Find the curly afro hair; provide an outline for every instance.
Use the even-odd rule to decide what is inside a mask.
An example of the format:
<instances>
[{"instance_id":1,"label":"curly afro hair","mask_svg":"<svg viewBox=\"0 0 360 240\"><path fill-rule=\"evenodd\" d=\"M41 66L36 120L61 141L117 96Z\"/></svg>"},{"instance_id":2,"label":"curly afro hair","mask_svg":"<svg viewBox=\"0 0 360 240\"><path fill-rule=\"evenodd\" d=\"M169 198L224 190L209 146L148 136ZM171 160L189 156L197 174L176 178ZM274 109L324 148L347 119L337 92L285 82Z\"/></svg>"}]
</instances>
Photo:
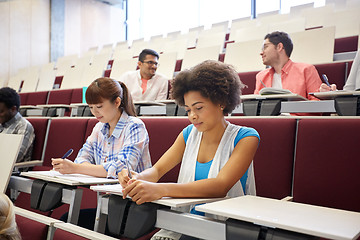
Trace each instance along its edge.
<instances>
[{"instance_id":1,"label":"curly afro hair","mask_svg":"<svg viewBox=\"0 0 360 240\"><path fill-rule=\"evenodd\" d=\"M171 95L179 105L184 106L184 95L190 91L198 91L202 96L210 99L215 104L219 104L224 106L224 115L231 113L240 102L241 91L245 86L240 80L238 74L232 66L218 61L207 60L188 70L181 71L172 82Z\"/></svg>"}]
</instances>

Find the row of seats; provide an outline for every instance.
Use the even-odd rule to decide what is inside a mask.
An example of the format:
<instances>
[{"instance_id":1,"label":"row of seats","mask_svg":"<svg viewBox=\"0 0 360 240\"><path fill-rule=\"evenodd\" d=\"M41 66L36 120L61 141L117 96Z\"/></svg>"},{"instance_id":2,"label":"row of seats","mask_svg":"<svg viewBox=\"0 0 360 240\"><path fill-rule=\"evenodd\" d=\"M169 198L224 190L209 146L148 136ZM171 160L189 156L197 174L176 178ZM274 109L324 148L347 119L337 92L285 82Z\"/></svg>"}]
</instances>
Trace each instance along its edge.
<instances>
[{"instance_id":1,"label":"row of seats","mask_svg":"<svg viewBox=\"0 0 360 240\"><path fill-rule=\"evenodd\" d=\"M253 127L258 130L261 137L261 143L254 160L258 194L265 197L270 197L279 199L291 195L294 158L295 153L295 171L298 166L306 166L310 163L315 164L308 170L314 174L315 165L321 164L327 169L327 173L319 172L313 176L307 176L311 179L320 179L325 176L329 176L330 172L335 172L339 169L344 168L333 176L339 176L346 172L347 174L340 178L329 179L329 181L336 185L343 181L352 180L337 190L338 194L347 185L351 186L355 183L360 184L359 179L351 179L352 173L360 162L356 161L356 141L360 128L360 119L328 118L315 119L276 118L256 118L228 117L229 121L236 124ZM73 148L75 153L69 159L75 159L77 153L97 122L96 118L28 118L35 128L36 139L32 159L43 160L43 165L34 167L34 170L51 169L51 157L62 156L69 148ZM189 124L188 119L181 117L173 118L143 117L150 139L150 152L154 164L164 152L169 148L183 128ZM162 181L176 181L178 168L163 177ZM359 205L348 205L348 209L360 211ZM309 199L318 193L308 193ZM360 194L354 194L353 199L359 199ZM347 195L339 194L338 199ZM302 174L308 174L304 168ZM340 165L339 159L345 164ZM303 186L304 190L310 186ZM324 201L333 201L325 198Z\"/></svg>"},{"instance_id":2,"label":"row of seats","mask_svg":"<svg viewBox=\"0 0 360 240\"><path fill-rule=\"evenodd\" d=\"M83 99L83 89L79 88L73 89L63 89L48 91L35 92L23 93L19 93L21 100L21 106L25 106L25 108L20 108L20 111L23 116L27 116L26 109L26 105L47 105L60 104L69 105L75 103L81 103ZM336 84L341 91L345 83L351 69L352 61L348 62L338 62L326 64L319 64L315 65L315 66L319 73L319 75L325 74L328 76L330 83ZM247 87L243 91L244 95L253 93L255 88L255 80L256 74L260 71L253 71L251 72L247 72L239 73L239 76L242 81ZM111 70L107 70L104 75L107 77L111 76ZM88 110L88 114L77 114L77 116L92 116ZM61 84L62 79L58 77L58 84ZM67 116L69 116L70 112L68 108ZM170 90L170 81L169 83L169 92ZM49 115L43 115L46 116L51 116Z\"/></svg>"},{"instance_id":3,"label":"row of seats","mask_svg":"<svg viewBox=\"0 0 360 240\"><path fill-rule=\"evenodd\" d=\"M254 166L257 192L258 196L280 199L291 195L296 202L360 212L360 194L357 190L360 186L360 179L357 174L360 164L356 157L357 151L357 142L360 130L360 118L299 118L285 117L270 118L230 117L226 119L234 124L252 127L259 132L261 139L260 145L254 158ZM77 153L97 122L95 118L27 118L34 126L36 134L33 158L43 160L42 166L35 166L32 170L51 170L51 158L61 156L70 148L74 148L74 154L68 158L74 160ZM189 119L181 117L172 118L142 117L150 137L150 152L153 165L171 145L183 128L189 124ZM64 205L50 212L43 213L30 208L30 198L28 194L21 193L15 202L16 206L58 219L68 210L68 205ZM95 192L91 191L87 188L83 188L83 198L87 201L82 201L81 208L96 208L97 197ZM180 168L179 164L162 178L160 182L176 182Z\"/></svg>"},{"instance_id":4,"label":"row of seats","mask_svg":"<svg viewBox=\"0 0 360 240\"><path fill-rule=\"evenodd\" d=\"M35 66L21 71L10 79L8 86L26 92L46 90L52 89L57 84L55 76L64 76L60 89L78 88L89 85L92 80L103 75L105 69L112 68L111 77L118 79L124 72L136 69L137 58L129 57L123 58L114 58L111 65L109 65L110 56L104 55L95 55L93 56L84 56L76 62L74 67L69 67L64 71L55 70L54 64L43 66L40 72ZM179 58L179 54L175 52L164 52L159 59L159 72L161 72L170 79L174 76L174 72L191 67L207 59L219 60L234 65L239 72L245 72L257 70L262 70L264 67L259 56L260 50L263 40L259 39L243 42L238 42L230 41L225 44L226 53L222 53L219 49L223 49L225 39L225 35L222 35L222 42L216 45L209 44L205 46L192 49L184 50L183 56ZM295 47L291 58L295 61L316 64L333 62L334 52L350 50L357 50L358 40L358 36L341 39L344 43L339 45L347 47L339 47L334 51L336 45L334 37L335 31L335 27L325 27L291 34ZM152 44L145 46L152 49ZM322 42L317 40L322 38ZM181 61L180 65L177 63Z\"/></svg>"},{"instance_id":5,"label":"row of seats","mask_svg":"<svg viewBox=\"0 0 360 240\"><path fill-rule=\"evenodd\" d=\"M92 231L69 223L65 223L56 219L49 217L44 216L21 208L15 207L15 211L16 221L18 228L23 240L61 240L65 239L80 240L88 239L97 240L115 240L115 238L110 237L103 234Z\"/></svg>"},{"instance_id":6,"label":"row of seats","mask_svg":"<svg viewBox=\"0 0 360 240\"><path fill-rule=\"evenodd\" d=\"M83 89L81 88L75 88L77 89L72 89L56 90L36 92L19 93L21 104L22 105L33 105L58 104L65 104L69 105L75 103L82 103L82 95Z\"/></svg>"}]
</instances>

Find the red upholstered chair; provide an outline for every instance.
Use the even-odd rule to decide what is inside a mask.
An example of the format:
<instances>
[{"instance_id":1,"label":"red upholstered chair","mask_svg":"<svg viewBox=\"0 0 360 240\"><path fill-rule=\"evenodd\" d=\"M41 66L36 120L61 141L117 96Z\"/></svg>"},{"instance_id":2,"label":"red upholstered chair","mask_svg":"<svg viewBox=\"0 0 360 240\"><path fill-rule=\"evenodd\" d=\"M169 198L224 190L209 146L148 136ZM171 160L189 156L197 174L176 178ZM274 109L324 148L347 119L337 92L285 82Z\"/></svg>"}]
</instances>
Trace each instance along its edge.
<instances>
[{"instance_id":1,"label":"red upholstered chair","mask_svg":"<svg viewBox=\"0 0 360 240\"><path fill-rule=\"evenodd\" d=\"M51 120L45 154L43 166L49 169L51 168L51 158L60 157L70 148L74 149L74 153L68 159L74 160L79 150L82 146L85 140L84 139L85 132L87 125L88 119L72 118L55 118ZM34 169L39 170L36 166Z\"/></svg>"},{"instance_id":2,"label":"red upholstered chair","mask_svg":"<svg viewBox=\"0 0 360 240\"><path fill-rule=\"evenodd\" d=\"M110 77L111 71L111 69L108 69L104 71L104 77Z\"/></svg>"},{"instance_id":3,"label":"red upholstered chair","mask_svg":"<svg viewBox=\"0 0 360 240\"><path fill-rule=\"evenodd\" d=\"M347 37L335 39L334 52L335 53L339 53L357 51L358 49L358 36L350 36L352 37Z\"/></svg>"},{"instance_id":4,"label":"red upholstered chair","mask_svg":"<svg viewBox=\"0 0 360 240\"><path fill-rule=\"evenodd\" d=\"M190 124L189 120L186 118L158 118L153 117L149 118L141 118L145 124L148 132L150 141L149 144L151 158L152 164L155 164L156 162L170 147L173 144L177 137L186 126ZM177 181L180 165L178 165L160 179L160 182L175 182Z\"/></svg>"},{"instance_id":5,"label":"red upholstered chair","mask_svg":"<svg viewBox=\"0 0 360 240\"><path fill-rule=\"evenodd\" d=\"M70 103L82 103L83 97L83 89L81 88L77 88L73 89L73 90Z\"/></svg>"},{"instance_id":6,"label":"red upholstered chair","mask_svg":"<svg viewBox=\"0 0 360 240\"><path fill-rule=\"evenodd\" d=\"M32 125L34 129L35 134L34 147L33 146L32 160L41 160L42 158L42 154L44 149L44 145L46 140L46 133L50 120L47 118L27 118L27 119Z\"/></svg>"},{"instance_id":7,"label":"red upholstered chair","mask_svg":"<svg viewBox=\"0 0 360 240\"><path fill-rule=\"evenodd\" d=\"M21 105L28 105L27 102L28 97L29 93L18 93L20 97L20 101Z\"/></svg>"},{"instance_id":8,"label":"red upholstered chair","mask_svg":"<svg viewBox=\"0 0 360 240\"><path fill-rule=\"evenodd\" d=\"M85 140L85 142L89 135L91 134L94 127L99 121L95 118L90 118L88 121L87 127L86 129L84 138Z\"/></svg>"},{"instance_id":9,"label":"red upholstered chair","mask_svg":"<svg viewBox=\"0 0 360 240\"><path fill-rule=\"evenodd\" d=\"M296 156L294 172L293 200L297 202L322 206L360 212L360 180L359 176L360 164L359 158L360 124L360 119L300 119L298 126L298 131L296 149Z\"/></svg>"},{"instance_id":10,"label":"red upholstered chair","mask_svg":"<svg viewBox=\"0 0 360 240\"><path fill-rule=\"evenodd\" d=\"M237 125L251 127L257 130L260 136L260 143L254 158L254 167L257 195L259 196L280 199L291 195L292 179L293 168L294 150L295 141L296 123L296 119L246 118L228 118L229 121Z\"/></svg>"},{"instance_id":11,"label":"red upholstered chair","mask_svg":"<svg viewBox=\"0 0 360 240\"><path fill-rule=\"evenodd\" d=\"M182 59L178 60L176 62L175 68L175 72L177 72L181 70L182 63Z\"/></svg>"},{"instance_id":12,"label":"red upholstered chair","mask_svg":"<svg viewBox=\"0 0 360 240\"><path fill-rule=\"evenodd\" d=\"M337 62L339 63L334 62L336 63L319 64L315 65L321 79L322 79L322 74L326 74L331 84L335 84L337 85L337 89L342 90L344 85L345 85L346 67L346 63L344 62Z\"/></svg>"},{"instance_id":13,"label":"red upholstered chair","mask_svg":"<svg viewBox=\"0 0 360 240\"><path fill-rule=\"evenodd\" d=\"M251 72L243 72L238 74L240 78L240 79L247 87L244 88L242 94L244 95L249 94L253 94L256 86L256 74L260 71L255 71Z\"/></svg>"},{"instance_id":14,"label":"red upholstered chair","mask_svg":"<svg viewBox=\"0 0 360 240\"><path fill-rule=\"evenodd\" d=\"M71 102L72 94L73 90L71 89L66 89L64 90L53 90L49 92L49 96L47 104L68 104L68 106Z\"/></svg>"},{"instance_id":15,"label":"red upholstered chair","mask_svg":"<svg viewBox=\"0 0 360 240\"><path fill-rule=\"evenodd\" d=\"M48 93L48 91L41 91L37 92L32 92L28 94L27 105L42 105L47 103Z\"/></svg>"},{"instance_id":16,"label":"red upholstered chair","mask_svg":"<svg viewBox=\"0 0 360 240\"><path fill-rule=\"evenodd\" d=\"M64 77L65 76L57 76L55 77L54 86L56 88L60 88L61 86L62 81Z\"/></svg>"},{"instance_id":17,"label":"red upholstered chair","mask_svg":"<svg viewBox=\"0 0 360 240\"><path fill-rule=\"evenodd\" d=\"M18 226L19 231L23 240L43 240L47 238L48 230L48 225L45 224L19 215L16 215L16 222Z\"/></svg>"},{"instance_id":18,"label":"red upholstered chair","mask_svg":"<svg viewBox=\"0 0 360 240\"><path fill-rule=\"evenodd\" d=\"M66 231L61 229L57 229L54 234L53 239L54 240L61 240L65 239L78 240L82 240L89 239L75 234L68 231Z\"/></svg>"}]
</instances>

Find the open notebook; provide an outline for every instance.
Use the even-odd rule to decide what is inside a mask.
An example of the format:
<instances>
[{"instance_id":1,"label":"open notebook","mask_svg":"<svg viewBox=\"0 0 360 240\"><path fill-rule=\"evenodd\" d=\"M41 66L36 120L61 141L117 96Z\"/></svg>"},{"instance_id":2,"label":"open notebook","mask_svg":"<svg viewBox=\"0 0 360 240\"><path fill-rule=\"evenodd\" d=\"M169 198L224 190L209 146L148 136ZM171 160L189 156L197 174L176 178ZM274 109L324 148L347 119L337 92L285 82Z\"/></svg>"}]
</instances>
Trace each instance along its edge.
<instances>
[{"instance_id":1,"label":"open notebook","mask_svg":"<svg viewBox=\"0 0 360 240\"><path fill-rule=\"evenodd\" d=\"M264 95L281 94L291 94L292 92L286 89L275 88L269 87L265 87L267 88L262 88L259 92L260 95Z\"/></svg>"},{"instance_id":2,"label":"open notebook","mask_svg":"<svg viewBox=\"0 0 360 240\"><path fill-rule=\"evenodd\" d=\"M22 143L23 137L23 135L11 134L0 134L0 154L1 158L0 177L0 191L5 194L10 177L20 149Z\"/></svg>"}]
</instances>

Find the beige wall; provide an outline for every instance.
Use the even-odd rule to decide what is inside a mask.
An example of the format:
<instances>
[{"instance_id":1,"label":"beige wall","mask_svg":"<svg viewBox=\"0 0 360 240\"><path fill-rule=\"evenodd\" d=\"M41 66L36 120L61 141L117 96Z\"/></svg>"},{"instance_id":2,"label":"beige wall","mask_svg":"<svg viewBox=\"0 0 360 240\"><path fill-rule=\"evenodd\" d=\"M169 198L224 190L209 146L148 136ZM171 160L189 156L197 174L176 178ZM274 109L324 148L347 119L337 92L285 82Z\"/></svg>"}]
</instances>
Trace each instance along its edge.
<instances>
[{"instance_id":1,"label":"beige wall","mask_svg":"<svg viewBox=\"0 0 360 240\"><path fill-rule=\"evenodd\" d=\"M125 28L123 24L125 20L125 11L118 7L114 7L94 0L66 0L65 5L65 35L64 54L67 55L77 54L80 56L90 48L116 42L123 41L125 40Z\"/></svg>"},{"instance_id":2,"label":"beige wall","mask_svg":"<svg viewBox=\"0 0 360 240\"><path fill-rule=\"evenodd\" d=\"M0 86L6 86L10 76L16 73L19 69L30 66L35 66L47 63L49 60L49 48L50 24L49 17L50 15L49 0L13 0L11 1L0 2L0 77L3 81L0 82Z\"/></svg>"},{"instance_id":3,"label":"beige wall","mask_svg":"<svg viewBox=\"0 0 360 240\"><path fill-rule=\"evenodd\" d=\"M31 66L38 66L48 63L50 59L50 0L11 0L0 2L0 87L6 86L9 78L16 74L19 69ZM92 47L126 40L125 39L125 28L123 25L125 18L125 13L121 8L112 6L93 0L66 0L65 4L64 43L64 54L69 55L76 54L80 55Z\"/></svg>"}]
</instances>

